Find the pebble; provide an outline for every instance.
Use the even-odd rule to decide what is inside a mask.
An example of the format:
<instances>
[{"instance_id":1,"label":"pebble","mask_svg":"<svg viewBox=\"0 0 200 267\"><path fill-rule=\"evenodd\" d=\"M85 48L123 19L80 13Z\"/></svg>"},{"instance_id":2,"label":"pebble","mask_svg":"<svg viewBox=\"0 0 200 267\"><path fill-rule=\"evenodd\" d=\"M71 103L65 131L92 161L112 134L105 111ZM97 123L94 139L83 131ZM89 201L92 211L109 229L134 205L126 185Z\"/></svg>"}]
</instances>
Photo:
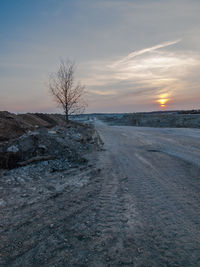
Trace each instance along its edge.
<instances>
[{"instance_id":1,"label":"pebble","mask_svg":"<svg viewBox=\"0 0 200 267\"><path fill-rule=\"evenodd\" d=\"M30 196L27 194L23 194L20 196L24 198Z\"/></svg>"},{"instance_id":2,"label":"pebble","mask_svg":"<svg viewBox=\"0 0 200 267\"><path fill-rule=\"evenodd\" d=\"M19 148L17 146L13 145L7 148L7 152L17 153L19 150Z\"/></svg>"},{"instance_id":3,"label":"pebble","mask_svg":"<svg viewBox=\"0 0 200 267\"><path fill-rule=\"evenodd\" d=\"M5 207L6 206L6 202L2 199L0 199L0 207Z\"/></svg>"}]
</instances>

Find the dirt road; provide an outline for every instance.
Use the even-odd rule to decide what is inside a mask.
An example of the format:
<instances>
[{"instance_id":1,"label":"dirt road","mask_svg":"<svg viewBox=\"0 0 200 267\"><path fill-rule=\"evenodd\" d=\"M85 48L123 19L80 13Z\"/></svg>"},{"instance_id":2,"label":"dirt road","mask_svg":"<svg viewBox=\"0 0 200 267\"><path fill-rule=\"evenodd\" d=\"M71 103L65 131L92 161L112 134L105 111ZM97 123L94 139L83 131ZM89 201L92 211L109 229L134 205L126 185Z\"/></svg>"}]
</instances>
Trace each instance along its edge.
<instances>
[{"instance_id":1,"label":"dirt road","mask_svg":"<svg viewBox=\"0 0 200 267\"><path fill-rule=\"evenodd\" d=\"M107 214L104 219L104 232L108 231L113 238L113 236L117 239L110 244L109 251L119 246L118 253L110 257L114 260L114 265L117 265L117 260L124 264L136 266L200 266L200 179L200 130L186 129L166 129L150 128L128 127L111 127L100 125L97 128L105 144L106 151L102 157L102 162L105 162L104 170L105 171L101 195L102 208L102 212Z\"/></svg>"},{"instance_id":2,"label":"dirt road","mask_svg":"<svg viewBox=\"0 0 200 267\"><path fill-rule=\"evenodd\" d=\"M42 197L40 200L12 211L12 216L17 220L6 229L2 222L1 241L0 248L1 266L139 266L187 266L200 266L200 166L200 130L186 129L164 129L129 127L110 127L97 122L96 127L104 143L105 150L94 155L94 163L89 174L86 170L82 170L81 185L64 188L60 193L51 195L48 199Z\"/></svg>"}]
</instances>

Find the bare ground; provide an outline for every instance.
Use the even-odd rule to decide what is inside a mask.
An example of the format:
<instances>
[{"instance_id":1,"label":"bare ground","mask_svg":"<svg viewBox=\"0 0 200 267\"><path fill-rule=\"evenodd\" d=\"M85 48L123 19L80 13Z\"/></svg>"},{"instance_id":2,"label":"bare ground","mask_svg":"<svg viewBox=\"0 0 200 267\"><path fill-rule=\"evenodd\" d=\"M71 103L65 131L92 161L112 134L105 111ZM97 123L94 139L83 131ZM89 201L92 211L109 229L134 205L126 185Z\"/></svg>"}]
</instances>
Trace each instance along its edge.
<instances>
[{"instance_id":1,"label":"bare ground","mask_svg":"<svg viewBox=\"0 0 200 267\"><path fill-rule=\"evenodd\" d=\"M53 174L49 177L36 177L29 182L18 179L9 183L10 171L1 175L1 188L7 192L12 192L10 206L1 201L1 220L0 227L1 235L0 252L0 266L196 266L200 266L200 211L199 207L200 175L200 130L186 129L162 129L131 127L111 127L100 124L96 125L104 144L105 151L91 153L89 163L81 167Z\"/></svg>"}]
</instances>

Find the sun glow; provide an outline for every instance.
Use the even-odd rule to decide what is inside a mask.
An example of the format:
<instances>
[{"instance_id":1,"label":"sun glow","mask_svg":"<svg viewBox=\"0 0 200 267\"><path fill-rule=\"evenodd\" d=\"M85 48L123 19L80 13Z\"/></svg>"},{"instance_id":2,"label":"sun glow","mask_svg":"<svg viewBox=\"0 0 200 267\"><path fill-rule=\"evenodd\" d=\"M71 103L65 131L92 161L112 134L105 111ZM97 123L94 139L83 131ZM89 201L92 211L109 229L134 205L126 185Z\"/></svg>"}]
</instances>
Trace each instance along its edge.
<instances>
[{"instance_id":1,"label":"sun glow","mask_svg":"<svg viewBox=\"0 0 200 267\"><path fill-rule=\"evenodd\" d=\"M170 100L167 98L160 98L162 99L158 99L157 101L160 105L161 108L165 108L166 107L166 103Z\"/></svg>"}]
</instances>

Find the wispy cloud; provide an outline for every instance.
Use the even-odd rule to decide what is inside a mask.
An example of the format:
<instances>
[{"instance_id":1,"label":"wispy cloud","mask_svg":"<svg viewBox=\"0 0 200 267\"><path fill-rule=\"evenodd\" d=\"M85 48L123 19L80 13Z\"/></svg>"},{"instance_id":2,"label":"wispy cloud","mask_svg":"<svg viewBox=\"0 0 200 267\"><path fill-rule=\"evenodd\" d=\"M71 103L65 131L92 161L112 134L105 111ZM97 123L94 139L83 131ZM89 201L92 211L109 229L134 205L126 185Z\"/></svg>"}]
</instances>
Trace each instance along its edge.
<instances>
[{"instance_id":1,"label":"wispy cloud","mask_svg":"<svg viewBox=\"0 0 200 267\"><path fill-rule=\"evenodd\" d=\"M111 91L109 90L105 91L95 90L91 90L90 92L97 95L104 96L116 95L116 91Z\"/></svg>"},{"instance_id":2,"label":"wispy cloud","mask_svg":"<svg viewBox=\"0 0 200 267\"><path fill-rule=\"evenodd\" d=\"M105 102L103 96L107 96L107 101L114 103L123 102L124 104L132 102L135 105L147 103L156 103L156 99L164 95L168 96L169 100L173 99L173 103L184 94L187 95L188 88L192 88L197 91L199 89L197 81L199 81L199 77L197 73L200 68L200 57L197 53L190 51L183 51L168 49L168 47L179 43L182 39L177 39L177 40L165 42L133 52L119 59L106 60L91 62L84 66L90 74L90 77L86 75L84 81L91 95L96 95Z\"/></svg>"},{"instance_id":3,"label":"wispy cloud","mask_svg":"<svg viewBox=\"0 0 200 267\"><path fill-rule=\"evenodd\" d=\"M181 39L177 39L179 40L165 42L148 48L143 49L136 51L135 51L131 53L127 56L122 58L122 59L117 61L112 65L111 66L111 67L115 67L120 64L125 63L130 60L136 57L144 54L150 52L152 52L159 49L164 48L178 43L182 40Z\"/></svg>"},{"instance_id":4,"label":"wispy cloud","mask_svg":"<svg viewBox=\"0 0 200 267\"><path fill-rule=\"evenodd\" d=\"M109 86L118 82L123 81L128 81L133 83L137 81L137 83L154 85L159 84L168 84L175 81L181 77L185 76L189 72L191 68L200 64L200 60L198 55L194 53L188 52L171 52L166 50L162 51L157 51L161 48L165 48L171 45L176 44L181 41L180 39L175 41L171 41L163 43L131 53L127 56L122 57L120 60L108 60L89 62L82 67L86 68L90 76L83 78L86 85L90 87L95 86Z\"/></svg>"}]
</instances>

